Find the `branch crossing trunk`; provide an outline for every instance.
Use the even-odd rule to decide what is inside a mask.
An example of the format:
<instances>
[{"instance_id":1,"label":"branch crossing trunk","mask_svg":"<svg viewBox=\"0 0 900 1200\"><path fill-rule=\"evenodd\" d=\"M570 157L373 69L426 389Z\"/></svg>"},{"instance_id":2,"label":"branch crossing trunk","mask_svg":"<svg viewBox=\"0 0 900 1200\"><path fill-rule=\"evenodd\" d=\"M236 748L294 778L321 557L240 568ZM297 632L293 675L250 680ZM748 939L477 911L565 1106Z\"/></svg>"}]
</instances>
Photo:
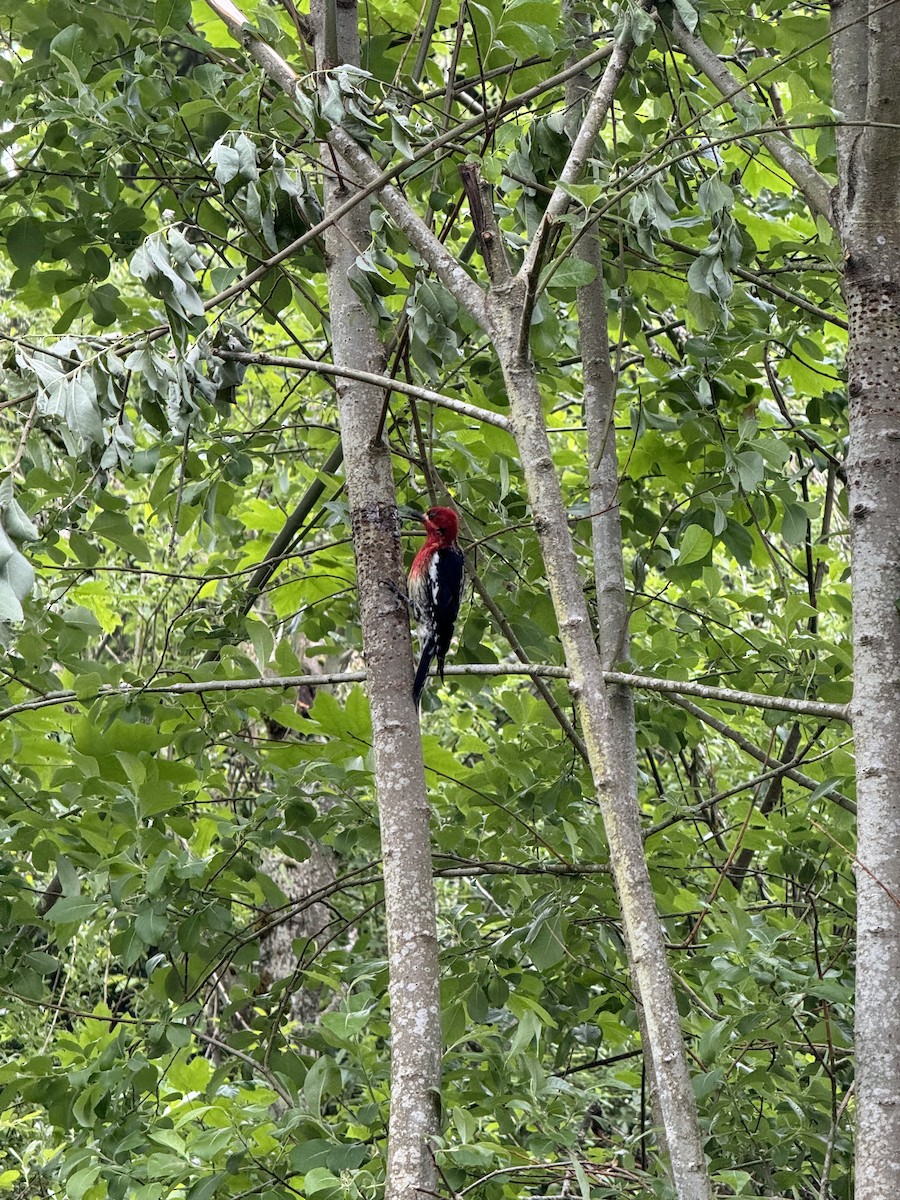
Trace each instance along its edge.
<instances>
[{"instance_id":1,"label":"branch crossing trunk","mask_svg":"<svg viewBox=\"0 0 900 1200\"><path fill-rule=\"evenodd\" d=\"M441 1068L439 966L427 796L421 744L412 693L412 650L406 606L398 596L404 581L397 503L390 452L382 427L384 388L343 376L337 383L340 424L352 526L374 748L376 791L380 821L388 947L391 1041L391 1083L386 1200L408 1200L435 1189L437 1182L430 1141L437 1132ZM334 364L384 375L383 348L371 318L349 281L359 250L369 242L369 202L363 201L325 233ZM317 65L322 69L327 58L359 64L357 5L326 2L330 17L318 5L313 8ZM353 168L323 144L322 154L337 170L325 173L325 215L340 207L357 188Z\"/></svg>"}]
</instances>

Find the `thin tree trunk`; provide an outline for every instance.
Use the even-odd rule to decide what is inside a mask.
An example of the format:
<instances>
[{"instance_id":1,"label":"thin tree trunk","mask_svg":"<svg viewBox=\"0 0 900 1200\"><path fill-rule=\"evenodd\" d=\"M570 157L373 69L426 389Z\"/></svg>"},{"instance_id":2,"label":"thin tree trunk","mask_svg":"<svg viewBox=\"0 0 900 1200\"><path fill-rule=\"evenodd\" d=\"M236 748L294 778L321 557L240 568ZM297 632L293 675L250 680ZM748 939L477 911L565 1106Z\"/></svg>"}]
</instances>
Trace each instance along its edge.
<instances>
[{"instance_id":1,"label":"thin tree trunk","mask_svg":"<svg viewBox=\"0 0 900 1200\"><path fill-rule=\"evenodd\" d=\"M583 238L581 252L597 272L593 283L578 293L590 462L589 477L600 649L596 645L544 418L542 401L522 322L527 321L541 252L541 228L518 276L510 280L494 256L493 275L495 280L494 339L506 383L513 429L519 450L572 684L608 840L611 867L620 903L632 976L640 1003L643 1040L663 1146L680 1200L709 1200L711 1189L669 965L644 853L637 795L636 743L631 689L606 687L602 672L627 653L627 605L617 493L617 466L614 427L615 382L610 366L601 258L596 237ZM627 62L631 39L626 34L616 49L574 138L572 153L561 177L571 183L580 176ZM558 188L547 209L558 216L567 203ZM581 99L577 82L571 100Z\"/></svg>"},{"instance_id":2,"label":"thin tree trunk","mask_svg":"<svg viewBox=\"0 0 900 1200\"><path fill-rule=\"evenodd\" d=\"M644 853L636 795L623 777L624 758L617 755L616 730L557 475L553 462L534 365L527 352L517 353L519 323L525 298L523 287L514 283L495 293L495 342L508 393L511 416L565 654L572 677L571 684L607 836L611 868L620 902L632 976L643 1009L648 1057L654 1077L673 1179L680 1200L709 1200L711 1192L670 971Z\"/></svg>"},{"instance_id":3,"label":"thin tree trunk","mask_svg":"<svg viewBox=\"0 0 900 1200\"><path fill-rule=\"evenodd\" d=\"M570 686L580 720L609 844L610 861L622 910L632 976L644 1010L651 1067L656 1079L662 1123L671 1157L671 1169L679 1200L709 1200L711 1191L674 991L643 849L636 797L613 776L610 755L614 727L602 668L547 433L535 369L528 346L528 328L535 295L535 280L556 219L566 211L570 199L565 187L557 187L518 275L510 277L488 190L480 196L476 172L467 169L464 178L493 285L489 300L417 215L396 187L383 187L379 194L384 206L451 293L488 332L497 353L510 404L511 429L516 440L571 681ZM626 68L631 42L628 32L614 47L561 177L571 183L580 177L616 87ZM379 168L340 126L331 133L331 143L358 169L361 179L373 181Z\"/></svg>"},{"instance_id":4,"label":"thin tree trunk","mask_svg":"<svg viewBox=\"0 0 900 1200\"><path fill-rule=\"evenodd\" d=\"M502 370L511 407L511 427L516 439L578 712L607 835L611 865L621 905L632 977L644 1009L647 1043L678 1200L709 1200L711 1191L663 935L645 861L636 796L613 776L610 762L615 733L608 695L551 450L528 335L538 271L556 219L566 211L570 198L564 186L557 187L518 276L510 278L488 196L480 236L493 281L489 305L483 291L419 217L398 188L380 183L380 201L455 298L491 336ZM409 897L418 898L429 917L419 940L405 946L390 941L393 1053L388 1199L411 1189L430 1189L422 1142L437 1120L429 1111L437 1086L428 1082L437 1016L435 971L433 1011L424 977L434 956L434 914L430 872L408 860L428 843L420 745L403 750L409 693L397 677L397 661L410 661L408 628L390 604L382 583L396 577L396 517L387 446L371 442L378 429L372 388L345 379L339 389L345 464L354 522L364 640L369 658L370 688L385 863L387 921L412 930ZM372 328L347 282L347 271L369 238L368 207L360 204L327 240L335 360L380 371L380 351ZM627 63L632 42L627 30L614 47L560 178L573 183L580 177ZM376 163L339 125L328 136L344 181L353 173L369 187L382 176ZM279 83L287 65L259 39L243 37L243 22L234 30ZM356 8L330 10L346 32L336 51L349 57L357 53ZM327 189L326 210L336 209L344 198L333 179ZM230 0L206 0L220 15L237 12ZM390 848L403 845L402 862L390 857ZM325 67L324 47L317 47L317 65Z\"/></svg>"},{"instance_id":5,"label":"thin tree trunk","mask_svg":"<svg viewBox=\"0 0 900 1200\"><path fill-rule=\"evenodd\" d=\"M858 819L856 1014L857 1105L857 1200L895 1200L900 1194L900 896L900 620L896 603L900 597L900 301L900 223L895 215L892 228L884 221L857 226L844 248L865 244L865 257L851 255L844 283L851 329L849 362L851 443L848 476L850 494L853 601L854 702Z\"/></svg>"},{"instance_id":6,"label":"thin tree trunk","mask_svg":"<svg viewBox=\"0 0 900 1200\"><path fill-rule=\"evenodd\" d=\"M611 364L602 252L599 234L594 229L578 241L572 255L594 270L594 279L577 289L576 299L582 367L584 420L587 432L588 475L598 642L603 669L609 670L629 657L628 606L623 555L621 520L618 499L618 465L615 430L616 377ZM619 684L606 686L611 728L605 742L611 747L610 766L616 792L637 799L637 763L633 689ZM653 1055L647 1051L649 1040L644 1009L639 997L637 1005L654 1122L663 1158L671 1168L665 1126L653 1065ZM570 140L574 143L586 103L590 100L591 82L587 74L574 77L565 84L570 126ZM564 0L564 13L587 37L592 33L591 18L572 0Z\"/></svg>"},{"instance_id":7,"label":"thin tree trunk","mask_svg":"<svg viewBox=\"0 0 900 1200\"><path fill-rule=\"evenodd\" d=\"M407 610L396 592L404 585L398 515L390 452L382 428L383 389L349 379L338 379L337 391L346 480L350 506L375 756L376 790L380 820L388 946L391 1040L391 1091L386 1200L406 1200L437 1187L429 1140L437 1131L441 1057L438 954L427 798L420 738L412 697L413 661ZM383 349L370 316L350 284L350 271L370 238L368 201L363 201L325 234L334 363L384 373ZM327 0L313 7L317 69L359 61L357 4ZM343 203L356 188L353 171L324 144L326 216Z\"/></svg>"},{"instance_id":8,"label":"thin tree trunk","mask_svg":"<svg viewBox=\"0 0 900 1200\"><path fill-rule=\"evenodd\" d=\"M900 8L847 0L832 6L834 104L850 122L838 135L839 179L838 214L845 261L844 287L849 323L850 452L847 468L850 506L853 603L854 701L858 815L856 1019L857 1103L856 1200L895 1200L900 1194L900 1007L897 997L900 964L900 654L900 304L900 89L896 86L900 58Z\"/></svg>"},{"instance_id":9,"label":"thin tree trunk","mask_svg":"<svg viewBox=\"0 0 900 1200\"><path fill-rule=\"evenodd\" d=\"M578 241L572 254L595 271L593 280L577 289L578 341L581 350L584 420L588 435L588 480L596 605L596 625L601 661L606 671L629 658L628 609L618 496L619 471L616 447L616 376L611 365L604 267L599 235L595 229ZM617 793L637 799L637 743L634 692L620 683L606 687L611 725L606 741L610 751L610 771ZM570 138L573 143L592 87L586 73L565 84L565 103L569 110ZM655 1127L662 1155L671 1169L665 1125L653 1063L653 1054L644 1054ZM564 0L564 12L588 37L592 31L589 17L571 0ZM646 1015L638 997L637 1011L644 1051L649 1043Z\"/></svg>"}]
</instances>

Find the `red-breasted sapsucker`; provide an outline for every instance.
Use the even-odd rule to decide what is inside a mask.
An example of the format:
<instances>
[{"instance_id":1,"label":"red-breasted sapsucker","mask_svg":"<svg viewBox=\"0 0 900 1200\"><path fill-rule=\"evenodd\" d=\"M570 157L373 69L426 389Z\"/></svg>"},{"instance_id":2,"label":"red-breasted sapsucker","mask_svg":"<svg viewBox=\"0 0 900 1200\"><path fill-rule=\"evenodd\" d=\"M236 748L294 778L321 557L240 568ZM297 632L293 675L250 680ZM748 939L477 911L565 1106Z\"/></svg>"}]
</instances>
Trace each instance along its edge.
<instances>
[{"instance_id":1,"label":"red-breasted sapsucker","mask_svg":"<svg viewBox=\"0 0 900 1200\"><path fill-rule=\"evenodd\" d=\"M431 663L436 658L439 672L443 680L445 658L451 642L462 595L464 557L456 541L459 525L457 514L449 507L432 507L422 517L427 538L413 560L408 579L408 593L411 606L418 623L421 642L421 655L415 678L413 697L418 706Z\"/></svg>"}]
</instances>

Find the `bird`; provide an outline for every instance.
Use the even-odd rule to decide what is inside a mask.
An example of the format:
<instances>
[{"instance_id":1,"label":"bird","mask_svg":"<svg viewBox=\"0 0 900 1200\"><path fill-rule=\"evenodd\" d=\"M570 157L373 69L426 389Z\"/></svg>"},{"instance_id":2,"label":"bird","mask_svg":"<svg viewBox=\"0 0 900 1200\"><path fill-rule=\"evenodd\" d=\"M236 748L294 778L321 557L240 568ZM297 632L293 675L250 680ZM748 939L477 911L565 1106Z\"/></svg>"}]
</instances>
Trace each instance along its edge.
<instances>
[{"instance_id":1,"label":"bird","mask_svg":"<svg viewBox=\"0 0 900 1200\"><path fill-rule=\"evenodd\" d=\"M425 542L414 557L408 577L408 595L413 614L418 624L421 643L421 653L415 677L413 692L414 704L418 707L432 661L436 658L440 676L443 681L445 658L452 639L462 595L464 556L457 543L459 524L457 513L451 508L437 506L415 516L424 523L426 537Z\"/></svg>"}]
</instances>

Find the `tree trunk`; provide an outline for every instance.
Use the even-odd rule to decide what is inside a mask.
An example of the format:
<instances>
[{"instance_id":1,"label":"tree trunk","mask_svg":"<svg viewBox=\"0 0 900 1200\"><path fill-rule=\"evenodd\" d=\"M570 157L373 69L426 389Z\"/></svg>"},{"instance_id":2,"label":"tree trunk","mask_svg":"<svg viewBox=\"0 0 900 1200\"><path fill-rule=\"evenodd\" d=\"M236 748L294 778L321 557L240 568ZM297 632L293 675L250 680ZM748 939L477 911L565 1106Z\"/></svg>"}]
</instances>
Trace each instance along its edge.
<instances>
[{"instance_id":1,"label":"tree trunk","mask_svg":"<svg viewBox=\"0 0 900 1200\"><path fill-rule=\"evenodd\" d=\"M839 131L839 221L845 261L844 287L849 325L850 452L847 469L850 508L853 602L854 700L858 816L857 875L858 902L856 1014L857 1103L856 1200L896 1200L900 1192L900 1012L897 996L900 968L900 680L900 282L900 91L896 86L900 55L900 11L896 6L867 8L858 0L832 5L834 104L850 123Z\"/></svg>"},{"instance_id":2,"label":"tree trunk","mask_svg":"<svg viewBox=\"0 0 900 1200\"><path fill-rule=\"evenodd\" d=\"M900 302L900 226L895 219L857 222L844 244L849 253L845 282L850 328L849 374L851 441L848 476L850 494L853 603L854 703L858 814L856 1030L857 1086L857 1197L861 1200L895 1200L900 1194L900 1060L900 781L900 617L897 606L900 595Z\"/></svg>"},{"instance_id":3,"label":"tree trunk","mask_svg":"<svg viewBox=\"0 0 900 1200\"><path fill-rule=\"evenodd\" d=\"M608 695L545 424L535 370L529 355L516 352L525 288L514 282L494 292L494 337L510 403L510 413L568 667L572 674L571 684L607 836L611 869L619 898L633 981L643 1010L648 1058L653 1074L674 1183L680 1200L709 1200L711 1191L675 996L660 923L644 854L634 777L625 779L628 754L618 755L617 730Z\"/></svg>"},{"instance_id":4,"label":"tree trunk","mask_svg":"<svg viewBox=\"0 0 900 1200\"><path fill-rule=\"evenodd\" d=\"M381 429L384 390L349 379L338 379L337 388L346 482L350 506L375 755L376 789L381 828L391 1007L391 1092L386 1200L406 1200L437 1186L428 1139L437 1131L441 1049L437 939L427 800L421 746L412 695L413 661L407 610L397 593L403 586L398 514L389 446ZM384 373L383 350L373 323L348 279L358 254L370 242L369 203L364 200L325 234L334 363ZM314 7L316 64L319 70L360 61L356 3L331 7L334 37L322 6ZM352 169L323 144L326 216L344 202L356 187ZM328 47L337 54L336 62L328 62Z\"/></svg>"},{"instance_id":5,"label":"tree trunk","mask_svg":"<svg viewBox=\"0 0 900 1200\"><path fill-rule=\"evenodd\" d=\"M496 351L510 403L510 422L518 448L571 682L609 845L610 861L620 901L633 980L644 1009L649 1054L658 1090L660 1114L671 1156L672 1174L680 1200L709 1200L711 1191L663 934L644 857L637 800L633 790L617 776L616 735L601 664L549 442L535 368L528 345L528 330L541 260L556 218L565 214L569 197L564 187L557 188L517 275L511 279L489 192L479 199L478 184L470 170L464 176L482 249L493 283L488 304L481 290L422 221L397 188L386 186L379 191L381 202L442 282L488 333ZM628 59L631 42L627 31L614 47L561 177L574 182L580 177ZM336 127L330 140L370 184L381 173L371 157L343 130Z\"/></svg>"},{"instance_id":6,"label":"tree trunk","mask_svg":"<svg viewBox=\"0 0 900 1200\"><path fill-rule=\"evenodd\" d=\"M600 238L595 228L580 239L575 246L572 255L595 270L595 279L577 289L576 300L582 368L584 421L587 432L588 475L593 563L596 598L598 644L603 668L608 670L629 657L628 609L618 492L618 464L615 427L616 379L610 360L607 305ZM606 687L612 731L606 742L612 747L611 770L618 793L637 798L637 760L633 689L615 684ZM638 1012L654 1122L661 1151L670 1168L664 1115L661 1109L643 1007L638 992ZM566 85L566 100L570 116L570 140L574 143L583 113L591 94L591 82L587 74L574 77ZM591 18L572 0L564 0L564 11L587 38L592 34Z\"/></svg>"},{"instance_id":7,"label":"tree trunk","mask_svg":"<svg viewBox=\"0 0 900 1200\"><path fill-rule=\"evenodd\" d=\"M363 184L378 185L381 202L449 291L491 337L505 381L516 440L587 751L609 845L610 862L622 910L630 967L644 1012L647 1045L678 1200L710 1200L711 1189L665 945L644 855L637 798L631 785L620 777L615 725L545 423L541 396L527 336L541 261L556 221L569 207L567 188L557 186L518 274L511 279L488 196L478 233L493 281L490 300L412 208L398 188L384 182L376 163L340 125L328 136L340 178L327 175L326 212L337 210L353 170ZM411 663L408 628L389 601L384 581L396 578L396 513L387 447L378 435L380 409L371 386L344 379L339 388L340 413L358 566L363 634L367 653L385 867L386 906L390 932L393 1051L388 1200L409 1189L432 1189L422 1143L437 1122L429 1103L437 1093L437 1004L437 973L425 980L435 959L434 911L420 745L404 748L410 695L396 675L399 660ZM369 242L368 205L360 204L326 236L335 361L380 369L380 349L370 322L346 279L359 250ZM579 180L628 61L632 41L627 29L614 45L560 178L568 183ZM334 44L337 56L353 61L358 51L355 7L330 9L338 36L317 36L317 67L329 66L324 43ZM275 78L284 73L284 61L267 64L272 50L251 37L249 46ZM428 911L416 930L410 899ZM231 0L206 0L218 12L232 8ZM403 845L404 856L398 863L389 848ZM326 30L320 0L318 30Z\"/></svg>"}]
</instances>

